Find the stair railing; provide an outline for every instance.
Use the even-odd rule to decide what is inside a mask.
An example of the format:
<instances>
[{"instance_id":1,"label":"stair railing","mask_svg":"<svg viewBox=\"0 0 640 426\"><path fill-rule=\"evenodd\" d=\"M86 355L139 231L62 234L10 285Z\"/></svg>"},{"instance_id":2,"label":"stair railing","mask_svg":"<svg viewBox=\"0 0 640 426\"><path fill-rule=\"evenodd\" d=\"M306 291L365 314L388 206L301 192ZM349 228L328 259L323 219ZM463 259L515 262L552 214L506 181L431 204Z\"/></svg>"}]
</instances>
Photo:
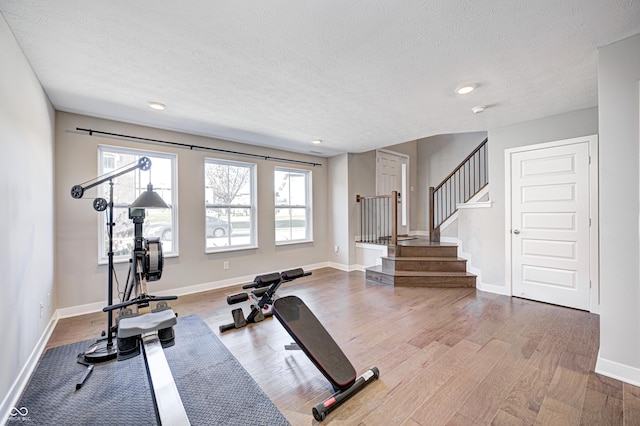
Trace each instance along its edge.
<instances>
[{"instance_id":1,"label":"stair railing","mask_svg":"<svg viewBox=\"0 0 640 426\"><path fill-rule=\"evenodd\" d=\"M397 219L398 199L399 195L397 191L392 191L391 195L367 196L356 195L356 200L360 206L360 231L359 242L378 244L384 244L397 245L398 234Z\"/></svg>"},{"instance_id":2,"label":"stair railing","mask_svg":"<svg viewBox=\"0 0 640 426\"><path fill-rule=\"evenodd\" d=\"M458 210L456 206L467 202L488 184L488 156L487 137L483 142L477 147L436 187L429 187L429 228L430 242L440 242L440 226Z\"/></svg>"}]
</instances>

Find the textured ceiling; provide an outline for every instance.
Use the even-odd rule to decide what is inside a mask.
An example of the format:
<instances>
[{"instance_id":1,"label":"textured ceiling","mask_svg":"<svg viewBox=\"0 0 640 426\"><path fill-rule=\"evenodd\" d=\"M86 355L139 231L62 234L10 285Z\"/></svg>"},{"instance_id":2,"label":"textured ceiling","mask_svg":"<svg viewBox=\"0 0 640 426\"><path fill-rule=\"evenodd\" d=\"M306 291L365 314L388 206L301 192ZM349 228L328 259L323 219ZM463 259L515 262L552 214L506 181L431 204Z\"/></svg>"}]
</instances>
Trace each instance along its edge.
<instances>
[{"instance_id":1,"label":"textured ceiling","mask_svg":"<svg viewBox=\"0 0 640 426\"><path fill-rule=\"evenodd\" d=\"M484 130L597 105L597 48L640 32L640 0L494 0L486 1L438 0L406 1L392 0L218 1L128 0L0 0L0 10L56 109L300 152L316 151L326 156L344 152L359 152L439 134ZM454 93L454 88L465 81L479 84L478 90L464 97ZM153 100L167 104L165 112L152 111L146 103ZM485 113L472 114L472 106L487 105ZM323 144L314 147L309 141L322 138Z\"/></svg>"}]
</instances>

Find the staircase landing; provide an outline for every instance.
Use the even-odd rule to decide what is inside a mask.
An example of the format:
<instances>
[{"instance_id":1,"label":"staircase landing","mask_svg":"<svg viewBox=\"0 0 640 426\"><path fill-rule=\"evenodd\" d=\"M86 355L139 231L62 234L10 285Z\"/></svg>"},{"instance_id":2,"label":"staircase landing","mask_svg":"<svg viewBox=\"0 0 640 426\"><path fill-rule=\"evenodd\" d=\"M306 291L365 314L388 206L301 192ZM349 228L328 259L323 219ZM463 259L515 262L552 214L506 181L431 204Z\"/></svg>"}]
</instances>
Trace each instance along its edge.
<instances>
[{"instance_id":1,"label":"staircase landing","mask_svg":"<svg viewBox=\"0 0 640 426\"><path fill-rule=\"evenodd\" d=\"M382 265L366 268L366 279L388 285L413 287L418 286L443 288L476 287L476 276L466 271L466 260L457 256L458 247L454 244L438 242L434 243L425 238L418 238L401 241L395 246L388 246L388 256L382 258Z\"/></svg>"}]
</instances>

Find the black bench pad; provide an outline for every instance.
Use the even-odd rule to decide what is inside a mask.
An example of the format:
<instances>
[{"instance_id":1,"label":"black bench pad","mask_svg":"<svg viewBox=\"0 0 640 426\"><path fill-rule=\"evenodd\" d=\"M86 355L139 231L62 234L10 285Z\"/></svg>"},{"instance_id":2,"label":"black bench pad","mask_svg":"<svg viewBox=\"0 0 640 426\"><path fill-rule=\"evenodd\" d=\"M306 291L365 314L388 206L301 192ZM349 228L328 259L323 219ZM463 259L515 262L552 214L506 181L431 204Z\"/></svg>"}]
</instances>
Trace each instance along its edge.
<instances>
[{"instance_id":1,"label":"black bench pad","mask_svg":"<svg viewBox=\"0 0 640 426\"><path fill-rule=\"evenodd\" d=\"M351 386L356 378L356 372L353 366L337 344L317 318L304 303L301 299L295 296L287 296L275 300L273 307L273 313L293 339L314 364L331 383L335 390L342 390Z\"/></svg>"}]
</instances>

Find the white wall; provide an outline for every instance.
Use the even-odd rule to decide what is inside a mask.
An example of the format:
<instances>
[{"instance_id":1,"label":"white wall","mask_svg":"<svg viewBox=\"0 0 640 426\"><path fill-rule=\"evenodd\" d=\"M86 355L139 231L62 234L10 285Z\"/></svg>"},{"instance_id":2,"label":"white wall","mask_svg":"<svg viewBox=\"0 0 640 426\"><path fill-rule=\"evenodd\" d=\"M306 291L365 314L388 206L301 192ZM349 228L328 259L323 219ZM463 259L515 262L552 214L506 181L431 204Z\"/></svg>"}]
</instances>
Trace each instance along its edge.
<instances>
[{"instance_id":1,"label":"white wall","mask_svg":"<svg viewBox=\"0 0 640 426\"><path fill-rule=\"evenodd\" d=\"M640 99L639 95L640 69L640 35L630 38L599 49L599 59L600 183L600 348L596 371L640 386L640 265L639 220L640 210L639 155Z\"/></svg>"},{"instance_id":2,"label":"white wall","mask_svg":"<svg viewBox=\"0 0 640 426\"><path fill-rule=\"evenodd\" d=\"M467 211L468 215L481 214L483 226L476 230L481 242L480 248L483 252L483 262L476 266L481 269L483 283L495 287L497 291L506 286L507 280L505 275L505 173L504 150L511 148L594 134L598 134L598 108L591 108L565 114L544 118L488 131L489 157L489 197L493 204L489 209L482 209ZM472 218L468 218L471 223L475 222Z\"/></svg>"},{"instance_id":3,"label":"white wall","mask_svg":"<svg viewBox=\"0 0 640 426\"><path fill-rule=\"evenodd\" d=\"M0 14L0 56L2 63L0 67L0 144L2 151L0 158L0 196L3 201L0 205L0 247L0 323L2 327L2 347L0 353L0 415L3 422L11 401L6 400L12 384L16 381L52 317L55 305L54 278L54 242L53 153L54 111L5 21ZM42 314L40 307L41 301L43 305Z\"/></svg>"},{"instance_id":4,"label":"white wall","mask_svg":"<svg viewBox=\"0 0 640 426\"><path fill-rule=\"evenodd\" d=\"M67 308L88 305L95 310L95 303L104 303L107 298L107 282L106 265L97 265L98 220L103 221L87 199L77 200L70 197L70 187L98 176L97 150L99 143L174 153L178 155L178 203L179 257L165 259L162 279L148 285L151 293L166 292L176 290L178 294L196 289L212 288L237 283L239 278L301 266L326 263L331 237L328 232L328 170L326 158L297 154L139 126L68 113L58 112L56 124L55 188L57 241L56 278L59 294L59 308ZM258 249L211 254L206 254L204 246L204 157L217 157L255 162L257 166L258 198ZM274 216L273 171L277 165L312 170L314 223L314 242L275 247ZM220 155L210 151L184 149L163 145L153 145L121 139L92 136L74 131L76 127L87 128L142 137L299 160L324 164L320 168L238 156ZM128 263L116 264L117 275L122 285L126 279ZM229 270L222 269L224 261L229 261Z\"/></svg>"}]
</instances>

